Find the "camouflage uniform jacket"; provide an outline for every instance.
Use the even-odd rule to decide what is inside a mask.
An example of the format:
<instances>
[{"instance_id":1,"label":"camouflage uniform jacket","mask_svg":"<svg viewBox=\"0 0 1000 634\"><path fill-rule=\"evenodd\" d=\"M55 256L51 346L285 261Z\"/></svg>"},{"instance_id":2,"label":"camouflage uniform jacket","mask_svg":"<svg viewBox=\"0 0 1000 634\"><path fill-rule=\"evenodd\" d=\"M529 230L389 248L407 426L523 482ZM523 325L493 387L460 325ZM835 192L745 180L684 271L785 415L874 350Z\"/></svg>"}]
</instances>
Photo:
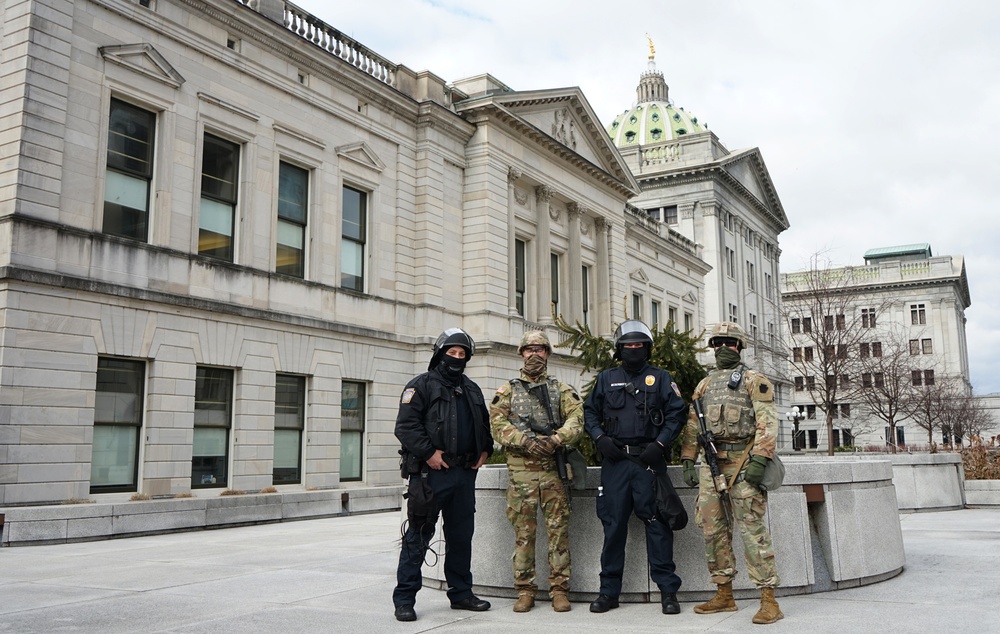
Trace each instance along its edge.
<instances>
[{"instance_id":1,"label":"camouflage uniform jacket","mask_svg":"<svg viewBox=\"0 0 1000 634\"><path fill-rule=\"evenodd\" d=\"M543 435L530 429L529 425L520 421L520 417L533 419L537 427L549 426L548 412L536 394L541 385L549 392L549 401L552 405L553 426L557 428L559 437L564 445L573 445L583 432L583 418L582 401L576 390L572 386L547 375L534 382L522 371L519 378L500 385L490 407L490 424L493 438L507 450L508 463L547 469L555 469L554 458L541 459L528 455L522 448L527 437Z\"/></svg>"},{"instance_id":2,"label":"camouflage uniform jacket","mask_svg":"<svg viewBox=\"0 0 1000 634\"><path fill-rule=\"evenodd\" d=\"M736 369L714 370L698 384L693 394L694 399L701 398L707 426L715 435L717 441L735 443L745 442L753 439L752 455L760 455L771 460L775 453L779 423L774 400L773 384L761 373L747 368L741 364ZM695 460L699 451L697 440L700 426L693 406L681 436L682 442L681 459ZM728 387L731 375L742 369L743 375L740 384L735 390Z\"/></svg>"}]
</instances>

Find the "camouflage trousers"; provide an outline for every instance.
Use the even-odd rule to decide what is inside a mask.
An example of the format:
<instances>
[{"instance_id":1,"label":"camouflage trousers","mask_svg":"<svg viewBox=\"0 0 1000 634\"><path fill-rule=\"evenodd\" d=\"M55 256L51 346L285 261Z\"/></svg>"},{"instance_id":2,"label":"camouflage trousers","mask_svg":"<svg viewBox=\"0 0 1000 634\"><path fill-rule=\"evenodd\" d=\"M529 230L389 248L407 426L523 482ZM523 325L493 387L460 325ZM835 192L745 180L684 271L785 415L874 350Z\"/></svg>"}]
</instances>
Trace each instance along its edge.
<instances>
[{"instance_id":1,"label":"camouflage trousers","mask_svg":"<svg viewBox=\"0 0 1000 634\"><path fill-rule=\"evenodd\" d=\"M738 527L742 539L749 578L759 588L777 588L781 581L777 572L770 532L764 520L767 504L767 495L756 487L741 480L730 488L728 504L716 491L707 466L703 463L700 469L699 491L695 520L703 530L709 571L713 583L719 585L731 581L737 574L732 545L732 527L728 525L724 505L728 508L731 521ZM729 460L720 458L719 463L728 483L736 469L738 457Z\"/></svg>"},{"instance_id":2,"label":"camouflage trousers","mask_svg":"<svg viewBox=\"0 0 1000 634\"><path fill-rule=\"evenodd\" d=\"M507 516L515 531L515 545L512 562L515 590L537 591L535 568L535 548L538 508L541 507L548 538L548 553L550 594L557 592L568 592L571 567L568 528L570 513L569 501L562 482L555 471L545 470L532 470L511 466L509 470L509 485L507 491Z\"/></svg>"}]
</instances>

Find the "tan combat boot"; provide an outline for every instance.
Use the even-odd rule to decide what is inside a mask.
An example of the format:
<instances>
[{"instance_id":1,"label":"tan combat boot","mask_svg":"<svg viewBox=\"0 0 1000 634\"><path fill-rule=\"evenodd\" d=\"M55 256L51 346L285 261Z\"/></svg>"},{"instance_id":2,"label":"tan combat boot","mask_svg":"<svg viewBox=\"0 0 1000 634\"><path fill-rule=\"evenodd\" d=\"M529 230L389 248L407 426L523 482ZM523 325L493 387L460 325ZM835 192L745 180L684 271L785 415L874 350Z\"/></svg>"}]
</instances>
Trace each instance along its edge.
<instances>
[{"instance_id":1,"label":"tan combat boot","mask_svg":"<svg viewBox=\"0 0 1000 634\"><path fill-rule=\"evenodd\" d=\"M693 612L700 614L712 614L720 612L737 611L738 609L733 596L732 585L731 581L724 584L719 584L715 595L707 602L694 607Z\"/></svg>"},{"instance_id":2,"label":"tan combat boot","mask_svg":"<svg viewBox=\"0 0 1000 634\"><path fill-rule=\"evenodd\" d=\"M554 592L551 597L552 609L556 612L567 612L571 610L571 604L565 592Z\"/></svg>"},{"instance_id":3,"label":"tan combat boot","mask_svg":"<svg viewBox=\"0 0 1000 634\"><path fill-rule=\"evenodd\" d=\"M531 591L520 591L517 601L513 604L513 611L518 613L529 612L534 605L534 601L535 593Z\"/></svg>"},{"instance_id":4,"label":"tan combat boot","mask_svg":"<svg viewBox=\"0 0 1000 634\"><path fill-rule=\"evenodd\" d=\"M770 624L784 618L779 606L774 597L774 588L761 588L761 603L760 608L751 621L755 624Z\"/></svg>"}]
</instances>

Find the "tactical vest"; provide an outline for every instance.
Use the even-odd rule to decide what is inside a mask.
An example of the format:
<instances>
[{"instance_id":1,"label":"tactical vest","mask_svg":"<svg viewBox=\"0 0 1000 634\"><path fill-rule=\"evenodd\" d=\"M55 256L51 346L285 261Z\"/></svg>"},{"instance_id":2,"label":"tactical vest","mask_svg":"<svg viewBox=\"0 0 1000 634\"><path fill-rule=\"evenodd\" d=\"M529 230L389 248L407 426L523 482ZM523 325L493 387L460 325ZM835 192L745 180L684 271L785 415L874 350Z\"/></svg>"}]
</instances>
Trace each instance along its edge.
<instances>
[{"instance_id":1,"label":"tactical vest","mask_svg":"<svg viewBox=\"0 0 1000 634\"><path fill-rule=\"evenodd\" d=\"M668 376L666 372L647 365L637 376L629 376L623 368L619 367L608 370L606 391L604 397L604 431L614 438L636 440L650 440L656 437L659 431L652 418L658 414L662 418L662 411L665 405L661 396L662 381Z\"/></svg>"},{"instance_id":2,"label":"tactical vest","mask_svg":"<svg viewBox=\"0 0 1000 634\"><path fill-rule=\"evenodd\" d=\"M753 437L756 432L756 415L747 388L746 368L742 365L730 370L715 370L710 374L701 398L707 424L718 440L740 441ZM733 389L728 387L731 375L738 370L744 374L737 388Z\"/></svg>"},{"instance_id":3,"label":"tactical vest","mask_svg":"<svg viewBox=\"0 0 1000 634\"><path fill-rule=\"evenodd\" d=\"M538 393L543 385L547 387L552 416L553 431L562 426L563 422L561 415L561 396L558 380L552 377L548 377L546 383L528 383L520 379L514 379L509 382L512 389L510 405L510 411L516 425L520 431L534 436L545 435L540 432L532 430L526 421L533 421L537 427L545 427L549 425L549 414L539 397Z\"/></svg>"}]
</instances>

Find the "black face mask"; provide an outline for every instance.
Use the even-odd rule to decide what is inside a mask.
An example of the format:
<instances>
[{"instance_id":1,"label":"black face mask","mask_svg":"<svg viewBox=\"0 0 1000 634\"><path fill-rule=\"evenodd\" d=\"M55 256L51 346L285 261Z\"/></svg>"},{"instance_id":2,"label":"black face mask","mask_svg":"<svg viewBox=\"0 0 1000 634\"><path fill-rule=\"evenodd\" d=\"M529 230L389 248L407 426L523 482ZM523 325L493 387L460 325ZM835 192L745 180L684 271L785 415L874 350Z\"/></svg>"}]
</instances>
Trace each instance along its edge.
<instances>
[{"instance_id":1,"label":"black face mask","mask_svg":"<svg viewBox=\"0 0 1000 634\"><path fill-rule=\"evenodd\" d=\"M645 347L639 348L622 348L620 355L623 367L628 371L635 372L639 370L645 365L647 358L647 351Z\"/></svg>"},{"instance_id":2,"label":"black face mask","mask_svg":"<svg viewBox=\"0 0 1000 634\"><path fill-rule=\"evenodd\" d=\"M446 355L441 358L440 364L442 367L444 375L451 380L456 380L461 377L467 364L468 360L467 358L458 358Z\"/></svg>"}]
</instances>

